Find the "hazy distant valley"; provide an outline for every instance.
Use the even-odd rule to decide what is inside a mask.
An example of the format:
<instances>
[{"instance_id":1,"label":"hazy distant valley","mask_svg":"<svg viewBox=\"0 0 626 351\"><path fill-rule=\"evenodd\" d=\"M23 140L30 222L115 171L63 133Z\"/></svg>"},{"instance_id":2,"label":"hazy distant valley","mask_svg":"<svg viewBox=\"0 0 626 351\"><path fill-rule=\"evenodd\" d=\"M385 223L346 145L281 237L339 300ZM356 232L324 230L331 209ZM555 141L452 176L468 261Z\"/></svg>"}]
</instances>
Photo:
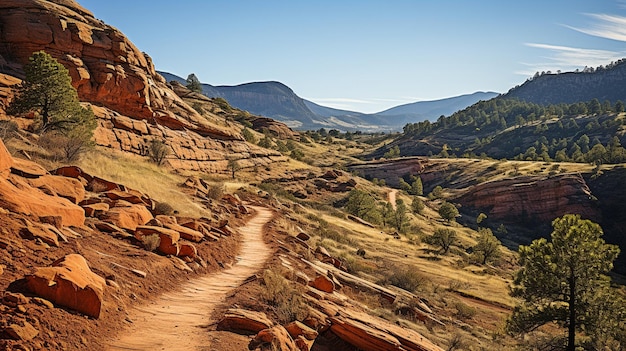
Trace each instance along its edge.
<instances>
[{"instance_id":1,"label":"hazy distant valley","mask_svg":"<svg viewBox=\"0 0 626 351\"><path fill-rule=\"evenodd\" d=\"M448 115L471 105L480 100L487 100L499 94L492 92L480 92L438 100L417 102L398 106L373 114L366 114L358 112L341 110L322 106L297 96L290 88L279 82L256 82L232 86L214 86L207 84L202 84L202 93L209 97L220 97L226 99L232 106L254 114L272 118L282 122L297 130L310 130L322 128L345 131L382 132L400 131L405 124L426 120L435 120L442 115ZM166 72L158 72L168 80L186 84L186 79Z\"/></svg>"}]
</instances>

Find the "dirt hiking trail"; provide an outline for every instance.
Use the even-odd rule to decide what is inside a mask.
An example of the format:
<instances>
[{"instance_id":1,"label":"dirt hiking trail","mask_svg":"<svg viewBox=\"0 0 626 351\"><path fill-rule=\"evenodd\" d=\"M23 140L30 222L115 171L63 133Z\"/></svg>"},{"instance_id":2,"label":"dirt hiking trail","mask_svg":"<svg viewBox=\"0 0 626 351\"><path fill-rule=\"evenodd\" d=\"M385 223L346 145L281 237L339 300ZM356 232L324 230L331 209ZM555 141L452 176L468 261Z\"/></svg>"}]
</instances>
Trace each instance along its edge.
<instances>
[{"instance_id":1,"label":"dirt hiking trail","mask_svg":"<svg viewBox=\"0 0 626 351\"><path fill-rule=\"evenodd\" d=\"M229 291L239 286L247 278L262 268L272 253L263 240L263 227L272 217L272 211L262 207L250 206L257 212L244 227L239 228L243 238L242 248L235 265L228 269L195 279L181 285L179 289L162 295L148 305L140 306L133 310L129 317L133 323L119 334L119 339L111 341L104 350L160 350L175 351L179 350L202 351L209 350L210 342L206 326L211 323L210 318L213 309L223 301Z\"/></svg>"},{"instance_id":2,"label":"dirt hiking trail","mask_svg":"<svg viewBox=\"0 0 626 351\"><path fill-rule=\"evenodd\" d=\"M391 205L395 212L396 209L397 211L396 204L397 190L395 189L391 189L388 193L388 201Z\"/></svg>"}]
</instances>

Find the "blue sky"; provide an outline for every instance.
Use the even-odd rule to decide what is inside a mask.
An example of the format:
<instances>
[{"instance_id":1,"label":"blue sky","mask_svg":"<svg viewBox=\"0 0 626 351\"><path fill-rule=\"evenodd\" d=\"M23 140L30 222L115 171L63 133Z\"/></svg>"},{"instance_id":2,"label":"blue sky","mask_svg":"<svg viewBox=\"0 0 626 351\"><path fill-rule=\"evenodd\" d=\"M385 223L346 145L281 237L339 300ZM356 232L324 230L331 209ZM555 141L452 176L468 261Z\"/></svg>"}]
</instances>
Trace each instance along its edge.
<instances>
[{"instance_id":1,"label":"blue sky","mask_svg":"<svg viewBox=\"0 0 626 351\"><path fill-rule=\"evenodd\" d=\"M152 58L158 70L170 72L185 78L193 72L202 82L214 85L232 85L256 81L280 81L294 90L299 96L326 106L362 112L377 112L404 103L438 99L481 91L505 92L523 82L537 71L570 71L587 66L597 67L626 56L626 0L529 0L525 1L487 0L415 0L411 1L329 0L261 0L77 0L98 18L119 29Z\"/></svg>"}]
</instances>

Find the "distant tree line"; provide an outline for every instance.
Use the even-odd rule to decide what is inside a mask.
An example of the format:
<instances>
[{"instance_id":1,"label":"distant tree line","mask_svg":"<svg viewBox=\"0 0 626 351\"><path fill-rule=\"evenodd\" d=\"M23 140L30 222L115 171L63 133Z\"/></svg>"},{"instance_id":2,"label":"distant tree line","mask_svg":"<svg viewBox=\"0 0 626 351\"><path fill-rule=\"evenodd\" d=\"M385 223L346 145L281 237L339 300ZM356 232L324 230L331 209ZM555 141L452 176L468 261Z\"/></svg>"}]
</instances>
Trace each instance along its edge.
<instances>
[{"instance_id":1,"label":"distant tree line","mask_svg":"<svg viewBox=\"0 0 626 351\"><path fill-rule=\"evenodd\" d=\"M442 116L434 123L427 121L406 124L404 128L404 136L417 139L451 131L457 134L477 135L473 142L462 142L452 145L442 145L440 153L430 156L451 157L485 157L527 160L559 161L599 163L617 163L626 162L626 152L617 136L626 119L618 115L625 110L624 102L618 101L613 104L609 101L601 102L597 99L585 102L544 106L512 99L497 98L487 101L481 101L448 117Z\"/></svg>"}]
</instances>

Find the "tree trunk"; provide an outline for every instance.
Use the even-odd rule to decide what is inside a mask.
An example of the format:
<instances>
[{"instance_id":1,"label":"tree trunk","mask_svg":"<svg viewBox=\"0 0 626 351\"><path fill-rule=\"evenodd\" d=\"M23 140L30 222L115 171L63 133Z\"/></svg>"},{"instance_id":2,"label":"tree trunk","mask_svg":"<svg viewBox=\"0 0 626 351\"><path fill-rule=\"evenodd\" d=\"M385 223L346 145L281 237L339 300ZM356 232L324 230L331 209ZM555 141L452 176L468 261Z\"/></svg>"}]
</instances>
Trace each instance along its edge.
<instances>
[{"instance_id":1,"label":"tree trunk","mask_svg":"<svg viewBox=\"0 0 626 351\"><path fill-rule=\"evenodd\" d=\"M576 282L573 272L569 279L570 283L569 300L569 312L568 335L568 344L566 350L569 351L575 351L575 336L576 326L575 295L575 288Z\"/></svg>"}]
</instances>

